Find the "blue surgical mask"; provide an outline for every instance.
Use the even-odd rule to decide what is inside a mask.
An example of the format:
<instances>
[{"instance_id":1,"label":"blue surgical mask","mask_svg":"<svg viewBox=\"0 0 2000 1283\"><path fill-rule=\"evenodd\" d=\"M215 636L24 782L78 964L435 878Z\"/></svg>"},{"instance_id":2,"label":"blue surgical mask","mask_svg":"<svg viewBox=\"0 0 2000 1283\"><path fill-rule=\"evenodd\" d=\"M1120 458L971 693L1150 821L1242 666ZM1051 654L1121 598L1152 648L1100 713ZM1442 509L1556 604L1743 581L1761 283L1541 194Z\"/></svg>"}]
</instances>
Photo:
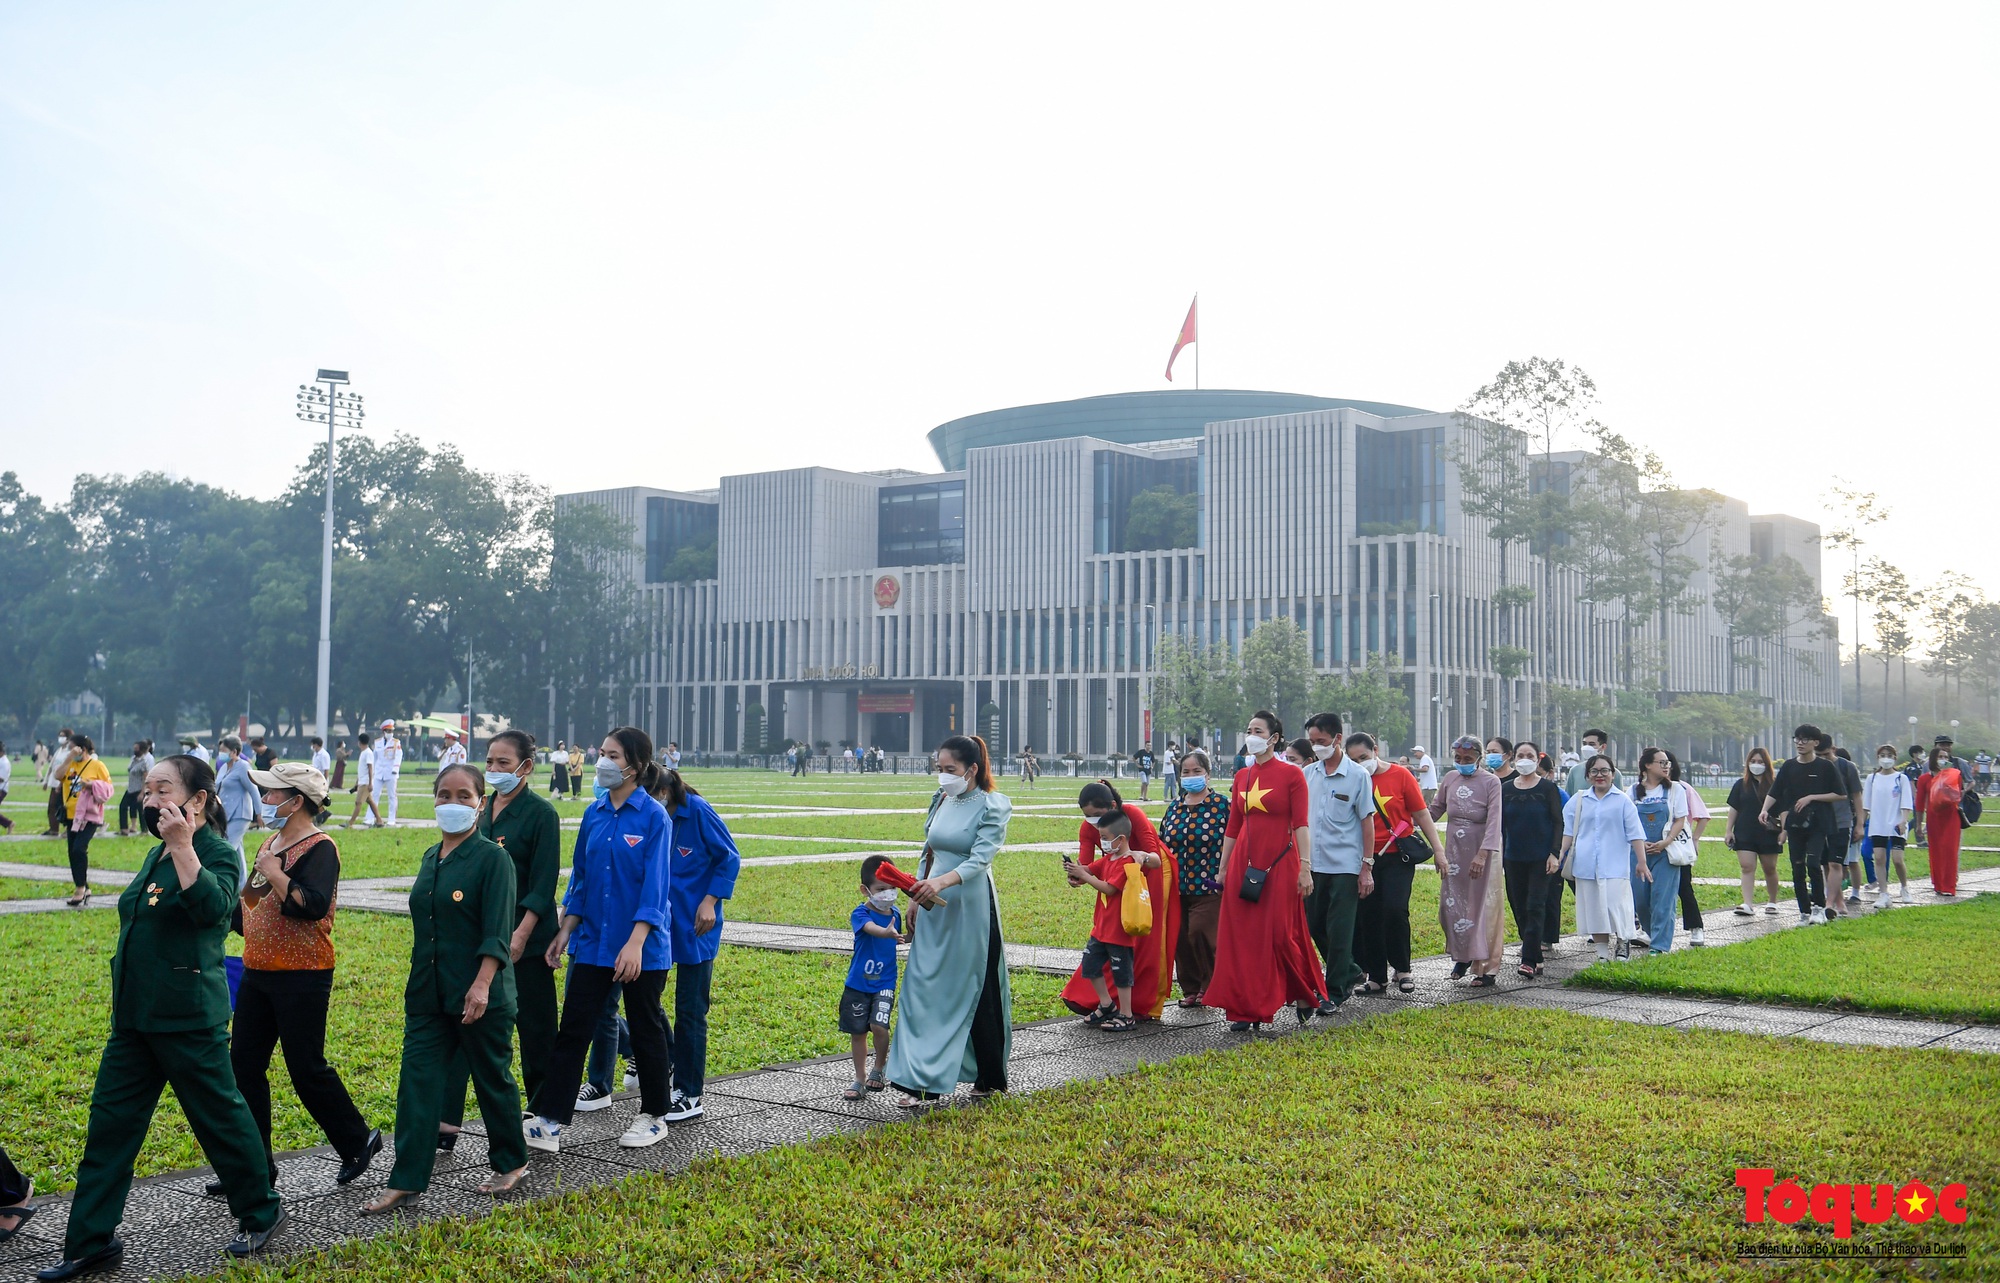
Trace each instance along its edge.
<instances>
[{"instance_id":1,"label":"blue surgical mask","mask_svg":"<svg viewBox=\"0 0 2000 1283\"><path fill-rule=\"evenodd\" d=\"M275 826L280 823L278 815L279 806L266 803L260 803L260 808L263 821L266 826Z\"/></svg>"},{"instance_id":2,"label":"blue surgical mask","mask_svg":"<svg viewBox=\"0 0 2000 1283\"><path fill-rule=\"evenodd\" d=\"M1485 763L1489 769L1497 771L1504 765L1504 756L1496 752L1491 752L1485 755Z\"/></svg>"},{"instance_id":3,"label":"blue surgical mask","mask_svg":"<svg viewBox=\"0 0 2000 1283\"><path fill-rule=\"evenodd\" d=\"M448 834L456 835L469 831L477 822L478 808L470 805L441 803L434 806L437 828Z\"/></svg>"},{"instance_id":4,"label":"blue surgical mask","mask_svg":"<svg viewBox=\"0 0 2000 1283\"><path fill-rule=\"evenodd\" d=\"M1201 792L1207 788L1207 778L1202 775L1182 775L1181 784L1184 791L1191 793Z\"/></svg>"},{"instance_id":5,"label":"blue surgical mask","mask_svg":"<svg viewBox=\"0 0 2000 1283\"><path fill-rule=\"evenodd\" d=\"M1459 773L1466 776L1470 776L1476 774L1478 767L1478 763L1454 763Z\"/></svg>"},{"instance_id":6,"label":"blue surgical mask","mask_svg":"<svg viewBox=\"0 0 2000 1283\"><path fill-rule=\"evenodd\" d=\"M608 799L610 792L608 787L601 785L593 785L593 792L595 800L602 802Z\"/></svg>"},{"instance_id":7,"label":"blue surgical mask","mask_svg":"<svg viewBox=\"0 0 2000 1283\"><path fill-rule=\"evenodd\" d=\"M510 793L521 783L520 775L494 771L489 769L484 772L485 783L490 790L503 795Z\"/></svg>"}]
</instances>

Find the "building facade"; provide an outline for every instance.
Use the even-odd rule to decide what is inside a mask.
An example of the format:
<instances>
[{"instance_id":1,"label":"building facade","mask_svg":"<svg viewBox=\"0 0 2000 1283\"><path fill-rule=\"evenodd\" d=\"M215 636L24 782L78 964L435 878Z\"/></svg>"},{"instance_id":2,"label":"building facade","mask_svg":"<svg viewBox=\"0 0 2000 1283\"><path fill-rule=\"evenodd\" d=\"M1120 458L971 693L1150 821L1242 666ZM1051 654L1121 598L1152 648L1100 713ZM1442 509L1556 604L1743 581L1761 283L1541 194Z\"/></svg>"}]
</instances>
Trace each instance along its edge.
<instances>
[{"instance_id":1,"label":"building facade","mask_svg":"<svg viewBox=\"0 0 2000 1283\"><path fill-rule=\"evenodd\" d=\"M1477 456L1484 433L1461 416L1387 404L1264 392L1131 393L999 411L946 423L929 435L945 471L858 473L812 467L725 477L714 491L620 489L561 496L562 504L602 503L633 530L632 552L619 565L643 601L650 642L632 661L631 716L662 740L709 752L753 751L792 740L920 753L954 730L987 733L997 753L1106 755L1165 740L1147 703L1160 639L1234 648L1263 620L1290 617L1306 637L1321 673L1384 663L1409 700L1414 738L1435 748L1454 733L1538 735L1557 714L1559 688L1617 688L1627 652L1644 653L1664 695L1752 689L1766 697L1774 724L1793 708L1839 704L1837 642L1808 619L1781 640L1735 641L1709 601L1709 572L1698 569L1664 626L1585 599L1585 580L1514 547L1503 580L1500 547L1463 507L1457 458ZM1793 557L1819 583L1817 527L1727 500L1683 554L1705 568L1714 553ZM1494 593L1525 582L1538 591L1514 616L1512 641L1530 653L1516 675L1495 671L1504 632ZM1558 474L1582 458L1559 455Z\"/></svg>"}]
</instances>

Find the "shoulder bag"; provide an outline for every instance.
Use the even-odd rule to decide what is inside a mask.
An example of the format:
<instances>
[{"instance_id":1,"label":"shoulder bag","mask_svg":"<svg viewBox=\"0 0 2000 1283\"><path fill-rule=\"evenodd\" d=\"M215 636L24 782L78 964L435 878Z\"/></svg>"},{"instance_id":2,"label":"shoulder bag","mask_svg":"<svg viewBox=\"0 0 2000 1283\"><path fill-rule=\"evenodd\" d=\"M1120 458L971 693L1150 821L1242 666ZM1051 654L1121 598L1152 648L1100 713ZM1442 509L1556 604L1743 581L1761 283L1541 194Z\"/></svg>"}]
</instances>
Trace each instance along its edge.
<instances>
[{"instance_id":1,"label":"shoulder bag","mask_svg":"<svg viewBox=\"0 0 2000 1283\"><path fill-rule=\"evenodd\" d=\"M1269 865L1261 869L1247 863L1239 887L1239 898L1254 903L1259 902L1264 891L1271 868L1293 849L1290 842Z\"/></svg>"}]
</instances>

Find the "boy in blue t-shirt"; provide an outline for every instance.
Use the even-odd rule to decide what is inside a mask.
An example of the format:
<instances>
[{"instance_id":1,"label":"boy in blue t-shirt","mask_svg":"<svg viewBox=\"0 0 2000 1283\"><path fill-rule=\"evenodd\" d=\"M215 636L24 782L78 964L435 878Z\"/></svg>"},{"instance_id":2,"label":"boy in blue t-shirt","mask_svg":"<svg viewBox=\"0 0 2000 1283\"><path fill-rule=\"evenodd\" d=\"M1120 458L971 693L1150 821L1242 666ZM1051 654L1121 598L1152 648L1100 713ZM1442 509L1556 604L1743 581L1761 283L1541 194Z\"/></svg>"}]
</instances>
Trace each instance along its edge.
<instances>
[{"instance_id":1,"label":"boy in blue t-shirt","mask_svg":"<svg viewBox=\"0 0 2000 1283\"><path fill-rule=\"evenodd\" d=\"M861 1100L866 1092L883 1090L887 1086L885 1075L897 975L897 949L901 936L902 921L894 889L876 876L887 857L870 855L861 865L860 882L867 899L853 910L854 952L840 1005L839 1028L850 1034L855 1082L842 1094L846 1100ZM867 1043L872 1031L876 1064L872 1073L867 1071Z\"/></svg>"}]
</instances>

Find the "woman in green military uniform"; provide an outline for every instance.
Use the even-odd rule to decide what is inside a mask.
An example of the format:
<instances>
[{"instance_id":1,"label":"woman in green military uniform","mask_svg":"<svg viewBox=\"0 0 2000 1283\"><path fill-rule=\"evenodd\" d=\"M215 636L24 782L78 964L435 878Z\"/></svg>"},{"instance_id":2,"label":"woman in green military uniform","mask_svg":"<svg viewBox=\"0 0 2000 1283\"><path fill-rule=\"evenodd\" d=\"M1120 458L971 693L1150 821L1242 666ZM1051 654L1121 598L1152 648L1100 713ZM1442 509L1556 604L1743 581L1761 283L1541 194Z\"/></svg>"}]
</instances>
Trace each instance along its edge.
<instances>
[{"instance_id":1,"label":"woman in green military uniform","mask_svg":"<svg viewBox=\"0 0 2000 1283\"><path fill-rule=\"evenodd\" d=\"M516 919L515 871L503 848L477 833L484 783L481 774L460 763L438 773L433 807L443 840L426 852L409 898L413 935L411 972L405 994L405 1023L395 1131L395 1162L384 1191L361 1208L364 1216L386 1212L428 1188L447 1094L443 1068L460 1056L469 1070L489 1142L489 1160L496 1174L477 1188L496 1194L513 1188L526 1173L527 1151L521 1125L521 1098L511 1070L516 993L509 946Z\"/></svg>"},{"instance_id":2,"label":"woman in green military uniform","mask_svg":"<svg viewBox=\"0 0 2000 1283\"><path fill-rule=\"evenodd\" d=\"M216 797L214 772L207 764L186 755L160 761L145 778L141 814L144 830L160 838L119 900L120 929L113 959L111 1033L100 1061L64 1244L64 1260L39 1272L41 1280L64 1280L122 1264L123 1244L117 1236L133 1171L163 1088L170 1085L200 1145L220 1178L240 1231L225 1249L239 1258L262 1250L284 1225L286 1215L270 1180L261 1134L235 1082L229 1055L229 999L223 961L224 944L237 894L239 858L224 836L227 820Z\"/></svg>"},{"instance_id":3,"label":"woman in green military uniform","mask_svg":"<svg viewBox=\"0 0 2000 1283\"><path fill-rule=\"evenodd\" d=\"M491 839L507 853L515 870L516 916L509 947L516 989L516 1027L521 1065L523 1098L531 1101L539 1090L556 1037L558 1016L555 974L543 955L559 924L554 897L561 861L560 817L554 806L527 785L535 764L534 738L524 730L510 729L497 733L488 743L484 777L488 790L479 823L480 836ZM462 1058L455 1058L447 1072L447 1092L441 1148L451 1148L463 1117L468 1070Z\"/></svg>"}]
</instances>

